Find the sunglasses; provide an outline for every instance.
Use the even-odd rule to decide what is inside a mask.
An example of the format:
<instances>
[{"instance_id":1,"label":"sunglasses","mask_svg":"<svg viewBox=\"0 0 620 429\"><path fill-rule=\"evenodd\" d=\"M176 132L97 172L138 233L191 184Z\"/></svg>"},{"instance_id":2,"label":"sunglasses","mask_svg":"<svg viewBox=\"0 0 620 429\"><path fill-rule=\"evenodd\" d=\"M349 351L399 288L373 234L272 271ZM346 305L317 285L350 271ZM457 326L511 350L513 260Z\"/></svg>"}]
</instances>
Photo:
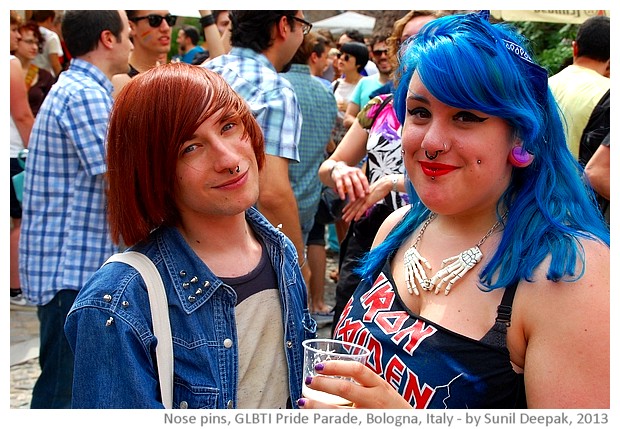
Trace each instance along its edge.
<instances>
[{"instance_id":1,"label":"sunglasses","mask_svg":"<svg viewBox=\"0 0 620 429\"><path fill-rule=\"evenodd\" d=\"M306 21L305 20L295 16L290 16L292 19L300 23L302 27L302 29L303 35L307 35L311 30L312 28L312 24Z\"/></svg>"},{"instance_id":2,"label":"sunglasses","mask_svg":"<svg viewBox=\"0 0 620 429\"><path fill-rule=\"evenodd\" d=\"M156 28L160 26L164 19L170 27L174 26L177 20L177 16L169 14L164 16L155 14L151 14L144 16L140 17L136 17L129 19L133 22L137 22L146 18L150 27Z\"/></svg>"},{"instance_id":3,"label":"sunglasses","mask_svg":"<svg viewBox=\"0 0 620 429\"><path fill-rule=\"evenodd\" d=\"M381 57L384 53L386 55L388 54L388 50L386 49L377 49L372 51L373 55L373 56L377 57Z\"/></svg>"},{"instance_id":4,"label":"sunglasses","mask_svg":"<svg viewBox=\"0 0 620 429\"><path fill-rule=\"evenodd\" d=\"M342 55L342 57L345 62L349 61L350 57L349 54L344 54L344 55L341 53L339 53L336 55L339 60L341 57Z\"/></svg>"}]
</instances>

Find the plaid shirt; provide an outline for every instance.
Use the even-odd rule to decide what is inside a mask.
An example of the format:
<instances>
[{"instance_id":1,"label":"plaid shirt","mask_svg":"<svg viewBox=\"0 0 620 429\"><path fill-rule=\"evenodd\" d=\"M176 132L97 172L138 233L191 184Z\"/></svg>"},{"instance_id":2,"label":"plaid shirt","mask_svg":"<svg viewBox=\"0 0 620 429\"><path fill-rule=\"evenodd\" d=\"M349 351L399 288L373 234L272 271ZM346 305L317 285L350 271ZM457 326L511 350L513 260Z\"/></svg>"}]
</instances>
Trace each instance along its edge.
<instances>
[{"instance_id":1,"label":"plaid shirt","mask_svg":"<svg viewBox=\"0 0 620 429\"><path fill-rule=\"evenodd\" d=\"M302 121L301 113L294 90L289 82L278 74L271 62L262 54L247 48L233 47L229 54L217 57L207 63L203 66L220 74L231 86L249 105L264 134L265 140L265 150L267 154L299 161L298 144L300 138Z\"/></svg>"},{"instance_id":2,"label":"plaid shirt","mask_svg":"<svg viewBox=\"0 0 620 429\"><path fill-rule=\"evenodd\" d=\"M318 170L326 155L326 147L331 137L332 130L335 124L337 109L336 101L331 90L327 90L324 85L311 75L309 65L292 64L291 69L282 75L291 82L298 98L304 120L301 130L301 136L299 145L300 163L289 163L289 175L291 183L297 201L301 225L305 225L314 218L320 200L322 185L318 176Z\"/></svg>"},{"instance_id":3,"label":"plaid shirt","mask_svg":"<svg viewBox=\"0 0 620 429\"><path fill-rule=\"evenodd\" d=\"M29 153L26 164L25 182L19 256L21 286L27 297L37 305L45 305L61 290L80 290L83 285L111 254L119 250L112 244L106 214L106 205L103 175L106 171L106 153L105 140L112 101L111 95L113 88L109 79L94 65L79 59L73 59L70 68L62 73L46 98L36 118L29 144Z\"/></svg>"}]
</instances>

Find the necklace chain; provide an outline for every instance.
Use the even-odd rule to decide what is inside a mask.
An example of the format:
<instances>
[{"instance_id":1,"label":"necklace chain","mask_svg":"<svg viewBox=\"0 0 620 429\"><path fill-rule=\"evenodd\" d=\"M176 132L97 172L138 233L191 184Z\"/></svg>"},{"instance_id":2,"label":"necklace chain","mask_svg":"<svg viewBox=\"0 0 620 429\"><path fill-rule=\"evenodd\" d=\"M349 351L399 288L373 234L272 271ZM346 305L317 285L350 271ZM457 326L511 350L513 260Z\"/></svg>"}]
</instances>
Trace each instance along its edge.
<instances>
[{"instance_id":1,"label":"necklace chain","mask_svg":"<svg viewBox=\"0 0 620 429\"><path fill-rule=\"evenodd\" d=\"M430 279L427 278L424 267L431 269L430 263L418 252L417 247L428 225L437 217L437 213L431 213L422 226L414 242L404 255L404 263L405 277L407 288L410 294L414 293L419 296L418 285L424 290L429 291L434 289L437 294L444 284L446 284L445 295L447 295L456 281L460 279L480 261L483 255L480 249L480 247L497 229L503 222L507 215L506 211L502 216L488 231L478 242L475 246L460 253L460 254L442 261L441 269Z\"/></svg>"}]
</instances>

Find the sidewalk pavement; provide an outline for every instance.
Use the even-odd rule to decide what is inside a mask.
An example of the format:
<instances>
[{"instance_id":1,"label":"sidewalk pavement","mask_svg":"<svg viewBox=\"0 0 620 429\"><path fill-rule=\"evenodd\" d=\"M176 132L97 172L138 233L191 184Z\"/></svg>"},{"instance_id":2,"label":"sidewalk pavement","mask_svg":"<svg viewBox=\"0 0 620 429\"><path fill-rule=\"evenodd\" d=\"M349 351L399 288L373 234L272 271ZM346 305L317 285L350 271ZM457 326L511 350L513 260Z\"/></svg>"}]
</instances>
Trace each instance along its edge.
<instances>
[{"instance_id":1,"label":"sidewalk pavement","mask_svg":"<svg viewBox=\"0 0 620 429\"><path fill-rule=\"evenodd\" d=\"M10 312L10 409L25 408L30 408L31 392L40 373L38 358L39 352L39 322L37 316L36 307L11 305ZM328 306L333 306L335 302L335 283L328 277L331 270L336 268L338 255L328 256L325 283L325 300ZM318 329L317 336L321 338L329 338L331 334L331 324Z\"/></svg>"},{"instance_id":2,"label":"sidewalk pavement","mask_svg":"<svg viewBox=\"0 0 620 429\"><path fill-rule=\"evenodd\" d=\"M29 408L32 390L40 372L38 361L39 347L39 322L37 316L36 307L11 305L10 312L10 408Z\"/></svg>"}]
</instances>

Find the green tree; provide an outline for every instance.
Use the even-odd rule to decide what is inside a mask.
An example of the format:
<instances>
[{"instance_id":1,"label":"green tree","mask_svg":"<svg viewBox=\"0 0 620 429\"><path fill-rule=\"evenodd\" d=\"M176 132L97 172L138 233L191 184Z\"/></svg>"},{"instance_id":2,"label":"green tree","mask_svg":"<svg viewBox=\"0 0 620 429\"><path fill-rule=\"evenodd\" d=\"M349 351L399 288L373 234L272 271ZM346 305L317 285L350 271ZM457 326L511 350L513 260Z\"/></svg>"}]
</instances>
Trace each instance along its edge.
<instances>
[{"instance_id":1,"label":"green tree","mask_svg":"<svg viewBox=\"0 0 620 429\"><path fill-rule=\"evenodd\" d=\"M512 23L518 30L522 34L530 40L531 46L535 59L544 67L548 70L550 76L558 72L572 62L572 42L575 38L579 25L573 24L563 24L540 22L531 22L516 22Z\"/></svg>"}]
</instances>

